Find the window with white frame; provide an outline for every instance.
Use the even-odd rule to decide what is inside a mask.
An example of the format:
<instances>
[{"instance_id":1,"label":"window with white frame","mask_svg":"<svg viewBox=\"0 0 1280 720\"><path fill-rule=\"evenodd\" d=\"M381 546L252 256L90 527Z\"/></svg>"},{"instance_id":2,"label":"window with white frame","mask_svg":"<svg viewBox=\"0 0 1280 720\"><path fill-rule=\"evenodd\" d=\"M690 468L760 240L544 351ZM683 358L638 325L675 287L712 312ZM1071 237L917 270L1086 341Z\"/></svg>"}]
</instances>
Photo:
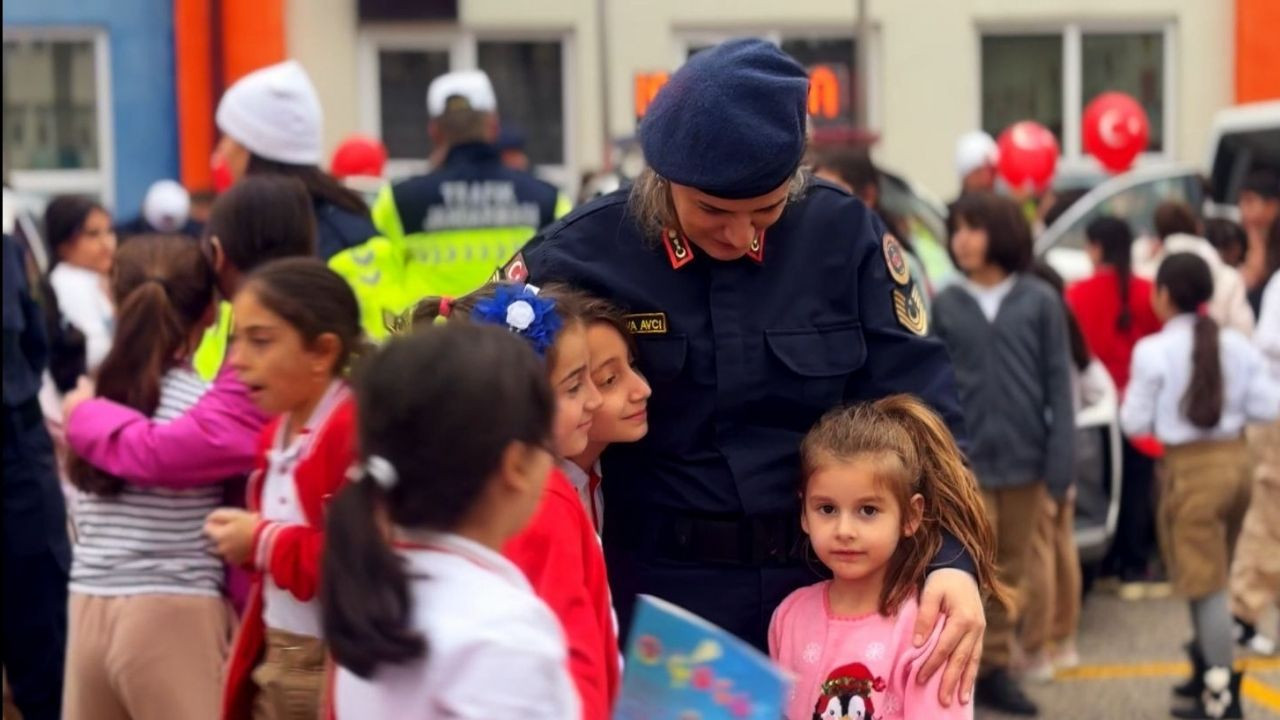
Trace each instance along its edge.
<instances>
[{"instance_id":1,"label":"window with white frame","mask_svg":"<svg viewBox=\"0 0 1280 720\"><path fill-rule=\"evenodd\" d=\"M1172 50L1172 25L1101 27L1071 24L1051 30L1022 30L984 29L981 40L981 127L994 136L1016 121L1030 119L1042 123L1056 135L1067 159L1080 159L1082 152L1081 116L1086 105L1103 92L1118 91L1132 96L1146 111L1151 127L1147 154L1169 154L1171 83L1168 59Z\"/></svg>"},{"instance_id":2,"label":"window with white frame","mask_svg":"<svg viewBox=\"0 0 1280 720\"><path fill-rule=\"evenodd\" d=\"M366 29L362 34L362 85L377 91L362 98L362 123L368 131L378 133L389 148L389 175L399 176L422 171L432 148L427 133L426 93L431 82L440 75L453 70L481 68L490 76L498 101L500 124L523 135L532 164L553 180L558 178L569 164L566 40L558 35L490 36L468 32L415 31L396 29Z\"/></svg>"},{"instance_id":3,"label":"window with white frame","mask_svg":"<svg viewBox=\"0 0 1280 720\"><path fill-rule=\"evenodd\" d=\"M831 99L834 105L822 102L825 94L811 95L811 122L816 127L831 125L849 126L854 124L856 115L853 110L854 85L858 77L856 62L856 41L851 33L787 31L742 32L690 32L679 34L684 42L683 58L687 59L697 52L734 37L756 36L773 42L807 68L816 81L832 88ZM874 110L874 94L869 94L869 102ZM872 125L876 114L872 113L867 117L873 118Z\"/></svg>"},{"instance_id":4,"label":"window with white frame","mask_svg":"<svg viewBox=\"0 0 1280 720\"><path fill-rule=\"evenodd\" d=\"M35 28L5 31L3 45L3 126L6 167L14 187L39 194L78 193L93 195L108 203L112 201L110 122L106 38L99 32Z\"/></svg>"},{"instance_id":5,"label":"window with white frame","mask_svg":"<svg viewBox=\"0 0 1280 720\"><path fill-rule=\"evenodd\" d=\"M524 135L526 152L533 165L558 166L565 163L564 73L561 42L557 41L482 41L477 46L477 65L489 75L499 101L501 124Z\"/></svg>"},{"instance_id":6,"label":"window with white frame","mask_svg":"<svg viewBox=\"0 0 1280 720\"><path fill-rule=\"evenodd\" d=\"M426 158L433 149L426 130L428 123L425 89L433 79L449 71L450 63L448 50L420 50L388 49L378 51L378 80L380 112L380 135L391 158Z\"/></svg>"}]
</instances>

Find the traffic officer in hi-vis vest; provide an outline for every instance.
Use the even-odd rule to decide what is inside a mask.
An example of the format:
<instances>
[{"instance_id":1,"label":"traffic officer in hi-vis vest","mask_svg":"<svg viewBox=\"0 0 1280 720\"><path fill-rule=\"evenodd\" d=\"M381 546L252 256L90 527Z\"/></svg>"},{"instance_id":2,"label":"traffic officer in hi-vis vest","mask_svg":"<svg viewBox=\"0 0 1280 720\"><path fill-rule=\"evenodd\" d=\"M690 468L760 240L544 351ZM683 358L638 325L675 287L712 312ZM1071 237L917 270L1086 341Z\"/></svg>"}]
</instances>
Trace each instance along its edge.
<instances>
[{"instance_id":1,"label":"traffic officer in hi-vis vest","mask_svg":"<svg viewBox=\"0 0 1280 720\"><path fill-rule=\"evenodd\" d=\"M427 295L462 296L482 285L495 267L513 254L540 229L568 212L570 203L553 185L503 165L495 143L498 135L497 98L488 76L478 69L448 73L433 80L428 89L429 132L443 162L428 175L411 178L383 189L372 209L373 221L382 235L405 253L405 264L400 282L408 304Z\"/></svg>"},{"instance_id":2,"label":"traffic officer in hi-vis vest","mask_svg":"<svg viewBox=\"0 0 1280 720\"><path fill-rule=\"evenodd\" d=\"M651 105L638 131L649 168L631 188L596 199L540 233L498 272L508 280L564 281L620 303L639 347L639 366L652 385L648 437L638 443L611 447L603 459L605 502L604 538L614 598L625 630L636 593L649 593L677 603L763 648L771 613L788 593L819 580L803 556L797 486L800 440L824 412L845 403L907 392L921 397L942 415L959 438L963 430L952 370L943 346L928 337L920 287L910 276L901 246L859 200L801 171L806 138L808 79L804 68L774 45L760 40L735 40L698 54L676 72ZM969 558L957 541L948 537L926 581L916 633L928 638L941 605L947 621L938 650L929 658L926 676L946 663L943 690L951 702L959 686L965 700L975 677L984 626L982 603Z\"/></svg>"}]
</instances>

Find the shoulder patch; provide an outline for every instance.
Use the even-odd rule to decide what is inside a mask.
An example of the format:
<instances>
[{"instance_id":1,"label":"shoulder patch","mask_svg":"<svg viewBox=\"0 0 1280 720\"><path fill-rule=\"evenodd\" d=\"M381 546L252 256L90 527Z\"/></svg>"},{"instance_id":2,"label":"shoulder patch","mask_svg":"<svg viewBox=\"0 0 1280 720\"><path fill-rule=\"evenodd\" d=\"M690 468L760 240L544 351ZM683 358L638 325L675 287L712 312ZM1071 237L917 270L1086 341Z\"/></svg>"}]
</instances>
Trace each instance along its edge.
<instances>
[{"instance_id":1,"label":"shoulder patch","mask_svg":"<svg viewBox=\"0 0 1280 720\"><path fill-rule=\"evenodd\" d=\"M882 249L890 276L895 283L901 286L907 286L911 280L910 270L905 255L905 251L899 242L893 235L886 233L882 240Z\"/></svg>"},{"instance_id":2,"label":"shoulder patch","mask_svg":"<svg viewBox=\"0 0 1280 720\"><path fill-rule=\"evenodd\" d=\"M909 287L895 287L892 291L892 296L895 314L900 325L916 335L922 336L928 333L928 318L925 312L923 298L918 284L912 282Z\"/></svg>"},{"instance_id":3,"label":"shoulder patch","mask_svg":"<svg viewBox=\"0 0 1280 720\"><path fill-rule=\"evenodd\" d=\"M529 276L529 272L522 252L518 252L515 256L504 265L495 275L493 281L526 282Z\"/></svg>"}]
</instances>

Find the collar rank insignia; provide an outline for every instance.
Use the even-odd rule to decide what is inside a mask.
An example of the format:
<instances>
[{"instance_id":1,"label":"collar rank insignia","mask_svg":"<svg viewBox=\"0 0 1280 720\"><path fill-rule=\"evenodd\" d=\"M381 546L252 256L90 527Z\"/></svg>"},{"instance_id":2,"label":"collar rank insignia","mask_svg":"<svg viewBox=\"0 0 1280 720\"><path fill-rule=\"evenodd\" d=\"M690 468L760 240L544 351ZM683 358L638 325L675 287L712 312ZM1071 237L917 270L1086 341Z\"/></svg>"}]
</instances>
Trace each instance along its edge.
<instances>
[{"instance_id":1,"label":"collar rank insignia","mask_svg":"<svg viewBox=\"0 0 1280 720\"><path fill-rule=\"evenodd\" d=\"M691 262L694 258L692 246L684 236L674 229L666 229L662 235L663 244L673 269L679 269Z\"/></svg>"}]
</instances>

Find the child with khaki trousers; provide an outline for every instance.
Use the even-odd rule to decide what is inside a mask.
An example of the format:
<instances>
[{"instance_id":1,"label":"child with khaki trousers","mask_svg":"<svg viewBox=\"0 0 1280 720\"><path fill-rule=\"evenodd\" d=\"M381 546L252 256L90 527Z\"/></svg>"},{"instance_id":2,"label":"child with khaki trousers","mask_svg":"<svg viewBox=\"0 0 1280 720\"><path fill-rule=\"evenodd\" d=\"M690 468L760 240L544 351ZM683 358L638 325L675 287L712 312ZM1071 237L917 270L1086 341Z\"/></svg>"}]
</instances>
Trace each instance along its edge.
<instances>
[{"instance_id":1,"label":"child with khaki trousers","mask_svg":"<svg viewBox=\"0 0 1280 720\"><path fill-rule=\"evenodd\" d=\"M1061 502L1047 496L1032 540L1031 555L1021 590L1023 608L1019 641L1026 658L1024 676L1034 681L1050 681L1057 669L1073 667L1079 664L1075 643L1081 607L1082 577L1074 530L1077 483L1098 472L1103 446L1095 429L1076 430L1074 459L1075 479ZM1071 364L1071 384L1074 411L1079 422L1081 414L1108 413L1117 401L1116 387L1105 366L1092 355L1073 313L1064 300ZM1046 263L1036 262L1032 271L1062 295L1065 286L1063 278Z\"/></svg>"},{"instance_id":2,"label":"child with khaki trousers","mask_svg":"<svg viewBox=\"0 0 1280 720\"><path fill-rule=\"evenodd\" d=\"M1280 422L1249 428L1249 442L1255 468L1252 501L1243 527L1231 573L1231 609L1236 623L1237 639L1247 647L1262 654L1275 653L1275 641L1257 632L1256 627L1264 612L1280 600L1280 555L1275 550L1280 547ZM1268 360L1272 378L1280 383L1280 280L1275 275L1266 287L1253 342Z\"/></svg>"},{"instance_id":3,"label":"child with khaki trousers","mask_svg":"<svg viewBox=\"0 0 1280 720\"><path fill-rule=\"evenodd\" d=\"M1240 696L1241 674L1234 669L1227 571L1249 500L1250 474L1243 433L1246 423L1280 420L1280 387L1270 379L1263 356L1245 337L1197 313L1213 293L1213 279L1206 262L1194 254L1178 253L1165 257L1157 273L1153 307L1166 324L1160 333L1139 341L1133 357L1131 378L1121 410L1122 429L1131 436L1153 432L1165 447L1165 482L1158 512L1157 531L1175 591L1189 601L1195 636L1190 649L1194 670L1191 681L1174 689L1175 694L1190 699L1192 704L1171 710L1176 718L1243 718Z\"/></svg>"}]
</instances>

